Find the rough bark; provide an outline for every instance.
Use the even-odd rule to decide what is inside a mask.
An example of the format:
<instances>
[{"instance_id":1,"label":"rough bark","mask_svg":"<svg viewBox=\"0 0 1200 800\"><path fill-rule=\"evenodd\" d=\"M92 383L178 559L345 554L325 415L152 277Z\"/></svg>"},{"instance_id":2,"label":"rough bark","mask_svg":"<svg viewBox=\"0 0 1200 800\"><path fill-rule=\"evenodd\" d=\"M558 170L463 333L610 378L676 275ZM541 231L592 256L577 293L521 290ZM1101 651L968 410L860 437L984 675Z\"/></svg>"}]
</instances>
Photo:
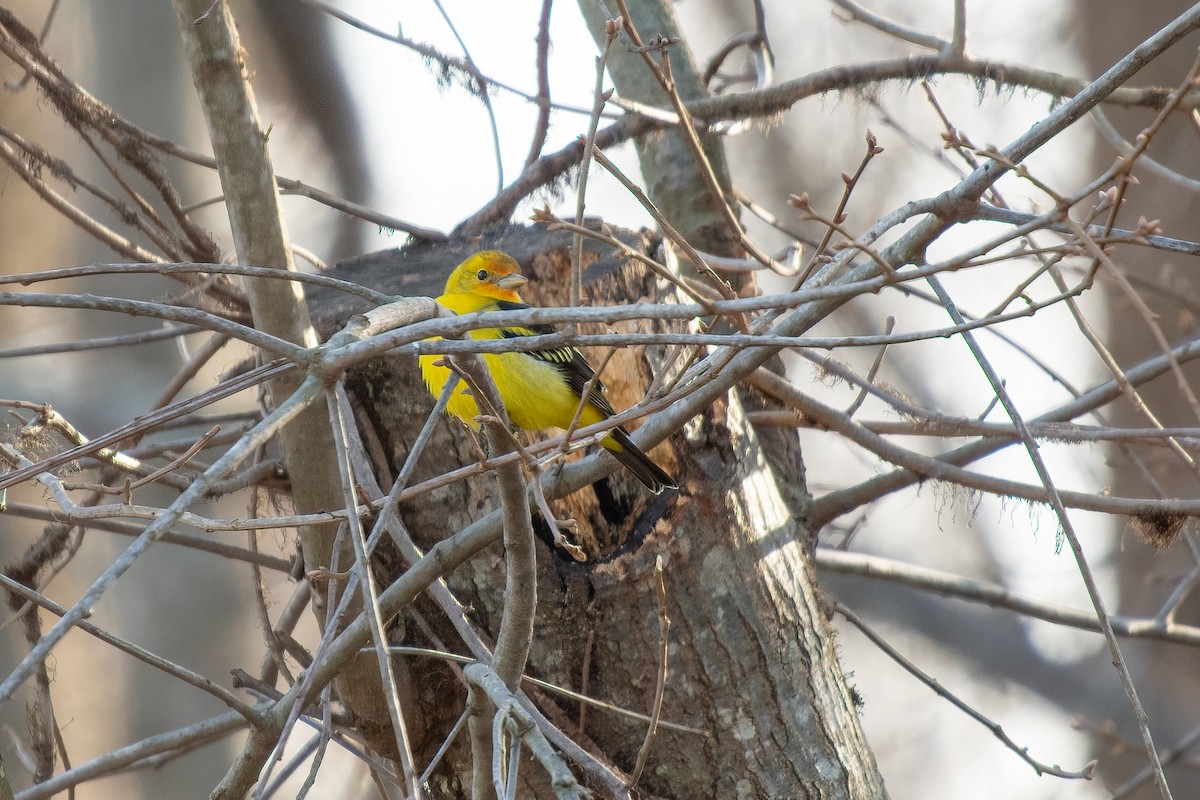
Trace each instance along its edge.
<instances>
[{"instance_id":1,"label":"rough bark","mask_svg":"<svg viewBox=\"0 0 1200 800\"><path fill-rule=\"evenodd\" d=\"M619 473L559 503L558 512L577 518L592 561L580 565L539 541L539 610L529 673L579 691L590 639L589 694L649 714L658 672L659 621L653 578L656 556L663 556L671 633L663 719L697 728L702 734L659 729L637 791L659 797L884 797L883 785L864 741L812 574L804 513L807 496L802 463L796 448L768 459L738 400L726 399L653 452L679 479L681 491L653 498ZM369 272L382 271L390 283L430 291L465 254L485 246L508 249L533 279L526 296L535 304L558 305L566 291L568 236L514 230L480 241L414 249L395 256L378 256L341 269L343 276L366 282ZM399 356L363 371L356 384L362 410L394 472L431 405L412 363ZM428 546L494 506L489 479L447 486L406 509L405 520L417 541ZM547 715L628 774L645 737L646 724L592 709L583 736L577 735L578 709L557 701ZM462 686L449 667L412 664L427 728L414 734L419 751L427 758L464 705ZM450 576L450 584L478 627L495 635L503 584L503 552L496 546ZM588 293L599 304L662 298L658 287L638 269L602 259L588 267ZM641 396L656 356L630 351L603 373L618 408ZM445 424L420 470L429 475L476 459L462 427ZM459 747L436 782L437 796L453 797L469 784L469 759ZM430 604L415 609L434 642L460 650L455 636ZM525 786L526 797L545 796L545 785L535 781ZM409 639L425 642L411 622L403 626Z\"/></svg>"}]
</instances>

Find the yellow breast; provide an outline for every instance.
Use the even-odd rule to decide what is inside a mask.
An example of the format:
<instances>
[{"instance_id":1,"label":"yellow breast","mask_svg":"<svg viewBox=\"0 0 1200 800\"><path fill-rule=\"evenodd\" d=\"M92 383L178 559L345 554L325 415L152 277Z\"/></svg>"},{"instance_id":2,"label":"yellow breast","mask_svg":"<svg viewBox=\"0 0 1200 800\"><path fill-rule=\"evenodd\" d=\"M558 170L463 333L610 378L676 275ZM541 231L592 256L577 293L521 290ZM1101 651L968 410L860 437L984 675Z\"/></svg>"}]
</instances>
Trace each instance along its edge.
<instances>
[{"instance_id":1,"label":"yellow breast","mask_svg":"<svg viewBox=\"0 0 1200 800\"><path fill-rule=\"evenodd\" d=\"M539 430L552 427L566 428L574 415L579 399L557 366L524 353L484 354L484 359L512 423L525 430ZM461 381L449 402L447 411L478 431L479 426L474 418L480 414L474 398ZM439 396L451 373L448 367L434 364L441 356L420 356L420 366L426 385L435 396ZM602 420L605 416L589 405L581 416L580 426L589 425ZM470 334L474 339L498 338L498 332L474 331Z\"/></svg>"}]
</instances>

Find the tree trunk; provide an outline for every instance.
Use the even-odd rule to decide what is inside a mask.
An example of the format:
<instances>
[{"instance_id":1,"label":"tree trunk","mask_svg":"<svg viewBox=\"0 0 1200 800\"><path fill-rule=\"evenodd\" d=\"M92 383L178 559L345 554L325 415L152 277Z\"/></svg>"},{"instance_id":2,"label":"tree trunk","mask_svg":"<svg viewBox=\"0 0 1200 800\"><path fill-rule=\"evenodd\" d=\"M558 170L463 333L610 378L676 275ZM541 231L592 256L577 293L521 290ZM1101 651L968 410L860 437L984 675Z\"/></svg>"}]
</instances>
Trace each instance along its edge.
<instances>
[{"instance_id":1,"label":"tree trunk","mask_svg":"<svg viewBox=\"0 0 1200 800\"><path fill-rule=\"evenodd\" d=\"M714 192L703 176L703 168L684 130L678 126L639 137L634 141L646 194L663 215L690 244L703 251L724 255L740 255L738 234L731 226L724 204L732 201L731 182L723 144L718 134L698 131L698 140L721 193ZM670 65L670 79L679 96L684 102L709 96L691 53L681 35L671 4L660 0L632 0L626 4L633 25L644 45L659 36L673 42L665 49ZM624 29L609 50L605 68L621 98L674 112L668 95L641 54L630 50L630 31ZM606 17L603 4L582 0L577 5L600 50L606 46ZM662 65L662 55L654 53L650 58Z\"/></svg>"},{"instance_id":2,"label":"tree trunk","mask_svg":"<svg viewBox=\"0 0 1200 800\"><path fill-rule=\"evenodd\" d=\"M688 726L699 732L659 727L637 791L659 797L815 797L874 798L886 796L872 756L864 742L811 569L809 536L803 522L808 497L798 450L768 459L739 402L728 397L652 453L679 480L680 492L651 497L620 472L556 504L556 515L576 518L589 562L578 564L546 542L539 542L539 611L528 673L579 692L584 664L589 664L586 694L624 708L650 715L660 667L660 622L654 575L656 559L662 556L670 630L663 720ZM537 305L560 305L566 292L570 242L567 235L513 230L480 241L409 249L390 258L381 254L342 268L339 276L371 283L370 274L387 275L384 292L428 290L429 271L435 284L466 254L485 247L503 248L515 256L531 279L526 298ZM396 356L359 376L356 391L394 474L431 405L410 358ZM427 547L493 507L489 478L446 486L406 508L405 521L417 543ZM646 734L647 723L592 708L581 736L576 703L558 702L546 715L626 774L632 771ZM463 707L465 693L449 668L422 661L411 664L427 727L413 735L422 758L432 754ZM494 637L501 613L503 553L498 545L450 576L451 586L479 628ZM588 254L588 293L597 305L667 298L641 268L597 259L595 247ZM619 351L603 374L614 404L621 409L642 395L661 352ZM463 427L446 423L426 453L422 470L433 475L476 459ZM404 639L464 650L440 615L422 604L419 626L406 621ZM437 796L454 797L471 783L464 741L436 782ZM547 797L547 785L527 783L525 797ZM604 354L591 352L592 363L601 363Z\"/></svg>"}]
</instances>

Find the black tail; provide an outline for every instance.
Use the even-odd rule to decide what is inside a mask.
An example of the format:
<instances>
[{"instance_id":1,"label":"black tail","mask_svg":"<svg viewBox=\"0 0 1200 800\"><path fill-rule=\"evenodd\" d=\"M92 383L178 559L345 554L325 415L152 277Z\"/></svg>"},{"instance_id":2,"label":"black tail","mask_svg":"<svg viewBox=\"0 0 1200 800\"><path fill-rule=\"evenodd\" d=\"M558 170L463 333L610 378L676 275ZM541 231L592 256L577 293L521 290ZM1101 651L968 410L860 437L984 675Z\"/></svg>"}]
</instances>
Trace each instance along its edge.
<instances>
[{"instance_id":1,"label":"black tail","mask_svg":"<svg viewBox=\"0 0 1200 800\"><path fill-rule=\"evenodd\" d=\"M678 488L675 480L654 462L630 440L624 430L617 428L601 441L601 445L615 456L617 460L654 494L658 494L668 488Z\"/></svg>"}]
</instances>

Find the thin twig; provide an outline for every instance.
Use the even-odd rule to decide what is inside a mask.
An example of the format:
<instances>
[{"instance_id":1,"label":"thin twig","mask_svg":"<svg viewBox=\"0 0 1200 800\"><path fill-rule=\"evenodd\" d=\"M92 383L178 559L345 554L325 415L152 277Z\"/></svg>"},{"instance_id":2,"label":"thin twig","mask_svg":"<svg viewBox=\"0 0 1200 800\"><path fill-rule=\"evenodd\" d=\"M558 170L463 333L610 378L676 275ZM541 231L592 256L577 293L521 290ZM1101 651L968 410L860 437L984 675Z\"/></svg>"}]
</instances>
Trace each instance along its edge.
<instances>
[{"instance_id":1,"label":"thin twig","mask_svg":"<svg viewBox=\"0 0 1200 800\"><path fill-rule=\"evenodd\" d=\"M903 26L868 10L853 0L830 0L835 4L847 12L850 18L863 23L893 38L909 42L928 49L946 53L952 50L950 42L938 38Z\"/></svg>"},{"instance_id":2,"label":"thin twig","mask_svg":"<svg viewBox=\"0 0 1200 800\"><path fill-rule=\"evenodd\" d=\"M635 46L635 50L641 53L646 64L668 97L680 123L679 128L696 164L699 175L730 231L738 240L739 245L754 258L771 269L778 269L774 261L749 238L727 194L728 189L722 185L700 139L694 120L678 90L673 74L668 49L674 42L661 37L647 45L643 45L623 0L617 0L625 27ZM656 51L661 52L661 58L657 63L650 55ZM695 265L702 271L708 266L698 260ZM690 258L695 254L685 248Z\"/></svg>"},{"instance_id":3,"label":"thin twig","mask_svg":"<svg viewBox=\"0 0 1200 800\"><path fill-rule=\"evenodd\" d=\"M667 600L664 576L665 563L662 555L657 555L654 575L655 590L658 606L659 630L659 667L656 677L656 685L651 715L651 720L636 760L634 769L629 778L628 787L630 791L635 787L645 767L660 718L668 673L669 632L671 623L666 607Z\"/></svg>"},{"instance_id":4,"label":"thin twig","mask_svg":"<svg viewBox=\"0 0 1200 800\"><path fill-rule=\"evenodd\" d=\"M583 647L583 657L580 669L580 695L586 697L589 690L591 665L591 661L596 635L594 626L589 625L587 638ZM578 729L581 736L585 734L587 715L589 704L580 699L578 710Z\"/></svg>"},{"instance_id":5,"label":"thin twig","mask_svg":"<svg viewBox=\"0 0 1200 800\"><path fill-rule=\"evenodd\" d=\"M593 157L623 185L654 218L662 230L665 236L686 253L698 270L713 282L713 288L717 289L726 300L735 299L736 294L726 281L716 274L695 249L663 215L641 189L622 172L599 148L593 150Z\"/></svg>"},{"instance_id":6,"label":"thin twig","mask_svg":"<svg viewBox=\"0 0 1200 800\"><path fill-rule=\"evenodd\" d=\"M406 724L399 700L397 682L387 650L388 639L385 628L386 621L379 608L377 587L368 552L361 520L357 514L350 514L348 518L350 539L355 551L355 568L358 573L362 602L370 622L387 706L404 775L406 789L418 800L423 796L420 785L417 781L418 772L414 761ZM326 395L339 472L346 510L357 508L355 486L356 482L349 454L347 429L351 422L343 411L348 405L344 397L344 387L340 381Z\"/></svg>"},{"instance_id":7,"label":"thin twig","mask_svg":"<svg viewBox=\"0 0 1200 800\"><path fill-rule=\"evenodd\" d=\"M648 715L608 703L589 696L582 692L576 692L526 674L522 676L522 683L568 699L578 701L581 710L594 708L642 723L650 723L652 718ZM393 655L422 656L439 659L464 665L476 662L487 663L489 654L486 650L481 650L482 657L474 657L421 647L403 646L391 646L387 649ZM705 731L695 727L660 719L657 725L679 732L703 736L708 735ZM461 618L464 612L461 606L457 606L455 616Z\"/></svg>"},{"instance_id":8,"label":"thin twig","mask_svg":"<svg viewBox=\"0 0 1200 800\"><path fill-rule=\"evenodd\" d=\"M587 133L583 141L583 154L580 164L577 191L575 223L577 229L574 236L572 267L569 296L569 305L578 306L582 304L583 245L584 212L589 171L595 150L595 138L598 125L605 103L612 93L603 90L606 65L609 53L618 33L618 25L612 20L607 20L605 44L596 61L596 76L593 94L594 100L593 111L589 121Z\"/></svg>"},{"instance_id":9,"label":"thin twig","mask_svg":"<svg viewBox=\"0 0 1200 800\"><path fill-rule=\"evenodd\" d=\"M547 206L535 211L531 217L532 221L546 224L549 230L563 230L610 245L624 258L635 261L648 267L657 275L673 285L713 314L711 300L665 266L640 250L630 246L619 238L607 232L607 227L599 231L569 223L552 214Z\"/></svg>"},{"instance_id":10,"label":"thin twig","mask_svg":"<svg viewBox=\"0 0 1200 800\"><path fill-rule=\"evenodd\" d=\"M903 586L943 597L947 597L1009 611L1029 618L1100 634L1100 625L1093 610L1085 610L1042 601L1016 593L1007 587L884 557L817 547L813 559L820 570ZM1183 624L1158 617L1114 616L1109 619L1118 635L1132 639L1144 639L1200 648L1200 626Z\"/></svg>"},{"instance_id":11,"label":"thin twig","mask_svg":"<svg viewBox=\"0 0 1200 800\"><path fill-rule=\"evenodd\" d=\"M197 396L145 414L114 430L76 447L0 476L0 489L15 485L36 476L40 473L50 471L79 458L91 455L132 436L155 427L162 422L183 417L199 409L252 387L281 373L293 369L293 365L287 362L275 361L258 367L230 380L225 381Z\"/></svg>"},{"instance_id":12,"label":"thin twig","mask_svg":"<svg viewBox=\"0 0 1200 800\"><path fill-rule=\"evenodd\" d=\"M86 620L79 620L78 628L117 649L181 681L213 696L239 714L249 723L256 724L261 720L260 710L246 703L224 687L202 676L115 635ZM66 609L38 592L28 588L0 572L0 582L7 590L24 598L60 617L68 613Z\"/></svg>"},{"instance_id":13,"label":"thin twig","mask_svg":"<svg viewBox=\"0 0 1200 800\"><path fill-rule=\"evenodd\" d=\"M996 372L982 352L971 333L963 333L963 339L992 388L999 397L1006 413L1017 428L1022 442L1046 492L1047 500L1054 510L1062 531L1072 552L1092 604L1139 729L1147 756L1153 768L1160 795L1166 800L1170 800L1171 792L1164 775L1149 726L1149 720L1138 694L1107 612L1105 603L1086 560L1081 543L1062 498L1050 474L1036 442ZM930 277L929 284L942 301L952 320L960 324L964 320L953 301L936 277Z\"/></svg>"},{"instance_id":14,"label":"thin twig","mask_svg":"<svg viewBox=\"0 0 1200 800\"><path fill-rule=\"evenodd\" d=\"M1053 765L1049 765L1032 758L1028 753L1028 748L1020 746L1007 735L999 724L992 721L945 688L940 681L934 679L909 660L842 603L834 602L834 610L853 625L871 642L896 663L937 694L986 728L1009 749L1033 768L1038 775L1051 775L1062 778L1091 780L1096 766L1096 761L1089 762L1082 770L1072 772Z\"/></svg>"},{"instance_id":15,"label":"thin twig","mask_svg":"<svg viewBox=\"0 0 1200 800\"><path fill-rule=\"evenodd\" d=\"M884 274L891 278L895 277L896 269L882 255L868 244L862 241L846 229L838 217L828 218L813 210L807 194L802 195L790 195L788 203L800 211L802 218L819 222L830 230L841 234L846 240L846 247L857 249L870 257ZM815 257L810 263L810 268L820 263ZM801 279L807 279L809 271L807 269Z\"/></svg>"},{"instance_id":16,"label":"thin twig","mask_svg":"<svg viewBox=\"0 0 1200 800\"><path fill-rule=\"evenodd\" d=\"M0 359L9 359L88 351L116 347L133 346L186 336L197 332L201 329L190 326L177 326L152 329L137 333L92 338L68 342L33 345L0 349Z\"/></svg>"},{"instance_id":17,"label":"thin twig","mask_svg":"<svg viewBox=\"0 0 1200 800\"><path fill-rule=\"evenodd\" d=\"M880 348L866 376L866 383L874 382L887 350L886 346ZM868 392L863 388L845 412L847 417L852 417L864 401ZM885 334L890 335L894 329L896 321L895 316L889 315L885 322Z\"/></svg>"},{"instance_id":18,"label":"thin twig","mask_svg":"<svg viewBox=\"0 0 1200 800\"><path fill-rule=\"evenodd\" d=\"M873 133L869 129L866 134L866 150L854 174L842 173L843 192L832 219L838 224L844 223L846 210L851 195L872 159L883 152L883 148L879 146ZM812 253L808 264L792 286L793 290L800 288L808 278L826 253L835 230L834 225L826 225L823 237ZM791 205L801 208L797 203L792 201ZM804 210L808 210L806 201Z\"/></svg>"},{"instance_id":19,"label":"thin twig","mask_svg":"<svg viewBox=\"0 0 1200 800\"><path fill-rule=\"evenodd\" d=\"M194 744L205 743L229 734L246 726L246 719L238 712L227 713L166 733L149 737L138 742L112 751L47 780L22 792L21 800L46 800L77 785L112 773L153 756L187 748ZM265 710L265 703L258 710Z\"/></svg>"},{"instance_id":20,"label":"thin twig","mask_svg":"<svg viewBox=\"0 0 1200 800\"><path fill-rule=\"evenodd\" d=\"M496 191L501 192L504 187L504 176L502 154L497 120L486 82L476 78L477 95L483 104L489 120L492 138L493 150L497 171L497 182ZM476 66L468 48L458 31L456 26L440 0L432 0L463 53L463 58L473 74L478 75L482 74Z\"/></svg>"},{"instance_id":21,"label":"thin twig","mask_svg":"<svg viewBox=\"0 0 1200 800\"><path fill-rule=\"evenodd\" d=\"M550 46L549 27L553 0L542 0L542 8L539 16L537 37L535 36L537 77L538 90L536 100L538 107L538 117L534 126L534 133L526 163L526 167L536 161L541 154L548 133L551 108L548 72L548 61Z\"/></svg>"},{"instance_id":22,"label":"thin twig","mask_svg":"<svg viewBox=\"0 0 1200 800\"><path fill-rule=\"evenodd\" d=\"M277 433L279 429L303 410L319 390L319 381L310 380L283 402L223 455L188 487L161 515L147 526L139 537L103 571L79 599L42 638L0 684L0 701L8 700L75 625L88 614L104 592L120 579L136 562L180 517L189 506L200 501L211 484L222 477L258 447Z\"/></svg>"},{"instance_id":23,"label":"thin twig","mask_svg":"<svg viewBox=\"0 0 1200 800\"><path fill-rule=\"evenodd\" d=\"M954 0L954 11L952 37L947 47L947 53L956 56L961 56L965 55L967 33L966 12L966 0Z\"/></svg>"}]
</instances>

